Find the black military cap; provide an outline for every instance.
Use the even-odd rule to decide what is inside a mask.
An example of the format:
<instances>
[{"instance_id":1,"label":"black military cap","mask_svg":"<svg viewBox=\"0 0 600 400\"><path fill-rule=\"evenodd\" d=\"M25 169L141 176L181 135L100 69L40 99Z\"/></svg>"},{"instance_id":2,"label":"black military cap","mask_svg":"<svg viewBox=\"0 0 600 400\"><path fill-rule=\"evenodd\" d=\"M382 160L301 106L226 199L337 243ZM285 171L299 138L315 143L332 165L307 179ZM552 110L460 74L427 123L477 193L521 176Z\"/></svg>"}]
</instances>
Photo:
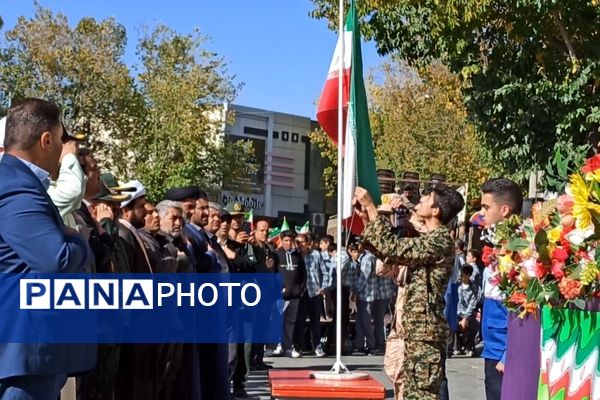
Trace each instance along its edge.
<instances>
[{"instance_id":1,"label":"black military cap","mask_svg":"<svg viewBox=\"0 0 600 400\"><path fill-rule=\"evenodd\" d=\"M207 197L206 193L198 188L197 186L189 186L185 187L173 188L166 191L165 199L173 201L181 201L192 198L195 199L206 199Z\"/></svg>"}]
</instances>

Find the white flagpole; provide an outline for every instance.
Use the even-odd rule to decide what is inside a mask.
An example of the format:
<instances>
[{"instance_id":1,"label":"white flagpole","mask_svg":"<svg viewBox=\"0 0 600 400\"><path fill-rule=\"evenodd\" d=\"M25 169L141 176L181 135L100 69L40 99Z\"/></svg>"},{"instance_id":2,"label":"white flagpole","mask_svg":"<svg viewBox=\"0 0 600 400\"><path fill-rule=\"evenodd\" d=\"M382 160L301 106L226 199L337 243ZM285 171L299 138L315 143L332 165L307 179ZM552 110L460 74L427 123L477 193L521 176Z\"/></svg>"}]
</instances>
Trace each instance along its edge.
<instances>
[{"instance_id":1,"label":"white flagpole","mask_svg":"<svg viewBox=\"0 0 600 400\"><path fill-rule=\"evenodd\" d=\"M344 5L344 0L339 0L339 18L338 31L340 39L340 61L338 65L338 153L337 196L337 239L336 276L336 361L333 367L332 372L338 373L347 372L347 368L343 365L341 359L343 343L342 342L342 267L341 262L342 250L342 229L343 207L343 142L344 134L343 111L344 76L345 46Z\"/></svg>"},{"instance_id":2,"label":"white flagpole","mask_svg":"<svg viewBox=\"0 0 600 400\"><path fill-rule=\"evenodd\" d=\"M343 86L344 80L345 41L344 6L344 0L339 0L339 28L338 26L340 49L338 71L338 170L337 179L338 177L337 191L337 233L336 282L336 360L331 370L327 372L312 372L310 376L320 379L346 380L365 379L369 379L369 374L362 372L350 372L341 360L343 343L342 340L342 249L343 190L343 144L344 134L343 111L344 102L343 99L344 90Z\"/></svg>"}]
</instances>

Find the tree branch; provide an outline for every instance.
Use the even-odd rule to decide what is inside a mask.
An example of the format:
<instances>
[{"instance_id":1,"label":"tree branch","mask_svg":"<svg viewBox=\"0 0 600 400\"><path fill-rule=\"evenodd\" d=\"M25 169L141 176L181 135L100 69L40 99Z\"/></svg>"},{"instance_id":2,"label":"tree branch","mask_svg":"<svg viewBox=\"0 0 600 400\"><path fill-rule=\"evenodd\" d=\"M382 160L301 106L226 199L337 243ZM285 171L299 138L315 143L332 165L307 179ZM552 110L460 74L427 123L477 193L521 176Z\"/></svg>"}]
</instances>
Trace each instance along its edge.
<instances>
[{"instance_id":1,"label":"tree branch","mask_svg":"<svg viewBox=\"0 0 600 400\"><path fill-rule=\"evenodd\" d=\"M571 60L572 66L572 72L576 72L578 63L578 59L576 55L575 50L568 34L560 17L560 15L557 11L553 11L552 15L556 26L558 28L560 35L566 46L569 53L569 56Z\"/></svg>"}]
</instances>

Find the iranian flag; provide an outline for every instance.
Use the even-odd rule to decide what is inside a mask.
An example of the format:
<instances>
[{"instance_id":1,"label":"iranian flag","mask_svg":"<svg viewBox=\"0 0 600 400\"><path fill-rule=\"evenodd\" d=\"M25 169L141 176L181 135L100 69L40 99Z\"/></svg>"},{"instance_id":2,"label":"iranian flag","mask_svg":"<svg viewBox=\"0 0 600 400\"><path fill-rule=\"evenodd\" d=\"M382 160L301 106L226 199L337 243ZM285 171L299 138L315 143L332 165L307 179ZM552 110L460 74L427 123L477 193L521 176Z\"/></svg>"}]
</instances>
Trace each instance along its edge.
<instances>
[{"instance_id":1,"label":"iranian flag","mask_svg":"<svg viewBox=\"0 0 600 400\"><path fill-rule=\"evenodd\" d=\"M254 226L253 209L249 210L251 211L245 213L244 216L244 222L248 223L251 231L254 231Z\"/></svg>"},{"instance_id":2,"label":"iranian flag","mask_svg":"<svg viewBox=\"0 0 600 400\"><path fill-rule=\"evenodd\" d=\"M317 119L323 129L334 143L338 146L338 109L339 67L343 61L343 100L344 150L343 210L338 210L344 219L351 217L353 213L351 202L354 195L354 188L358 185L367 189L377 205L380 201L380 195L375 162L372 136L370 127L366 92L364 84L359 26L356 14L354 1L352 1L346 20L344 33L339 38L328 73L317 111ZM344 43L344 53L342 62L342 39Z\"/></svg>"}]
</instances>

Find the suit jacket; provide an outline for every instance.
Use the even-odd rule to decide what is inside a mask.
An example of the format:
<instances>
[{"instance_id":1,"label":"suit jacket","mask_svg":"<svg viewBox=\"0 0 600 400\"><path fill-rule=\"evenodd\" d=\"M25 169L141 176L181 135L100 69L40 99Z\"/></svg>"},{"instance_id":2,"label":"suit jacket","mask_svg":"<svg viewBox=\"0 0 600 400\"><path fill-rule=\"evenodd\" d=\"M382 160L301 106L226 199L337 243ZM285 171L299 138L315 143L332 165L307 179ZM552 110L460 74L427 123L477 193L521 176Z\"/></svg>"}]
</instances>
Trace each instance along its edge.
<instances>
[{"instance_id":1,"label":"suit jacket","mask_svg":"<svg viewBox=\"0 0 600 400\"><path fill-rule=\"evenodd\" d=\"M93 216L91 214L86 204L82 203L79 209L74 212L83 222L87 228L91 229L88 241L93 253L95 260L95 270L92 272L111 272L110 266L108 265L116 240L117 232L114 232L112 236L105 231L104 233L100 234Z\"/></svg>"},{"instance_id":2,"label":"suit jacket","mask_svg":"<svg viewBox=\"0 0 600 400\"><path fill-rule=\"evenodd\" d=\"M78 235L65 235L65 227L60 214L53 204L40 180L25 163L8 154L4 154L0 162L0 236L0 273L38 273L83 272L87 266L94 262L87 242ZM93 368L95 361L96 347L88 345L54 344L38 343L30 344L8 343L0 345L0 379L13 376L32 375L47 375L82 372ZM10 325L19 324L19 318L10 321Z\"/></svg>"},{"instance_id":3,"label":"suit jacket","mask_svg":"<svg viewBox=\"0 0 600 400\"><path fill-rule=\"evenodd\" d=\"M143 228L137 230L143 242L150 262L154 272L169 273L175 273L177 270L177 258L172 256L167 250L162 247L155 236L153 236Z\"/></svg>"},{"instance_id":4,"label":"suit jacket","mask_svg":"<svg viewBox=\"0 0 600 400\"><path fill-rule=\"evenodd\" d=\"M217 259L217 254L213 251L209 250L209 242L210 240L203 230L197 228L191 224L186 224L183 229L187 239L188 240L187 251L190 261L195 272L200 272L217 273L221 272L222 268ZM221 249L218 245L214 247Z\"/></svg>"}]
</instances>

